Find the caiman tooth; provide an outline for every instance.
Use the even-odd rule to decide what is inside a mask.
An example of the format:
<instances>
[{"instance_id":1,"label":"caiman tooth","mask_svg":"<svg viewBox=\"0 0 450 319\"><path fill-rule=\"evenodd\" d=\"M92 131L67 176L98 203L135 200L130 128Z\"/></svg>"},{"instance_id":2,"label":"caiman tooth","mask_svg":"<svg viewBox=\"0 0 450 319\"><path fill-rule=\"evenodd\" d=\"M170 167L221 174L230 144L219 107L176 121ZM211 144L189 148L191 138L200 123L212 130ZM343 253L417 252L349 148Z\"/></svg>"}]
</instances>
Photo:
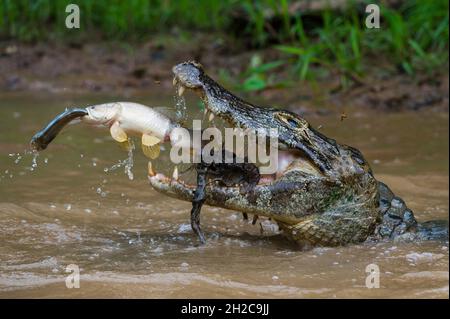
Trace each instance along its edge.
<instances>
[{"instance_id":1,"label":"caiman tooth","mask_svg":"<svg viewBox=\"0 0 450 319\"><path fill-rule=\"evenodd\" d=\"M214 118L214 114L211 112L209 115L209 118L208 119L210 123Z\"/></svg>"},{"instance_id":2,"label":"caiman tooth","mask_svg":"<svg viewBox=\"0 0 450 319\"><path fill-rule=\"evenodd\" d=\"M253 217L252 224L253 225L255 225L257 221L259 216L255 214Z\"/></svg>"},{"instance_id":3,"label":"caiman tooth","mask_svg":"<svg viewBox=\"0 0 450 319\"><path fill-rule=\"evenodd\" d=\"M174 77L173 80L173 85L175 86L178 82L178 78L176 77Z\"/></svg>"},{"instance_id":4,"label":"caiman tooth","mask_svg":"<svg viewBox=\"0 0 450 319\"><path fill-rule=\"evenodd\" d=\"M179 175L178 174L178 170L177 166L175 166L172 177L174 180L178 180Z\"/></svg>"},{"instance_id":5,"label":"caiman tooth","mask_svg":"<svg viewBox=\"0 0 450 319\"><path fill-rule=\"evenodd\" d=\"M155 176L156 174L154 170L153 171L152 162L150 161L148 161L148 175L151 176Z\"/></svg>"},{"instance_id":6,"label":"caiman tooth","mask_svg":"<svg viewBox=\"0 0 450 319\"><path fill-rule=\"evenodd\" d=\"M181 85L178 89L178 95L181 96L182 96L185 90L185 87Z\"/></svg>"}]
</instances>

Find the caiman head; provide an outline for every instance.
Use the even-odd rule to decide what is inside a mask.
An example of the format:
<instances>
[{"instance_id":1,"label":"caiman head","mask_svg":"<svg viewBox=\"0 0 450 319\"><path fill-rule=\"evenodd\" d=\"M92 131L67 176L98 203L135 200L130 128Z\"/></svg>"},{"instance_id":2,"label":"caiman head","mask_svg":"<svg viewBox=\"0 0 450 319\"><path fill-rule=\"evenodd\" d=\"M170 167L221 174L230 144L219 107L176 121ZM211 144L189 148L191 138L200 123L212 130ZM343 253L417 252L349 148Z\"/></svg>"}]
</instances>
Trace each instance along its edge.
<instances>
[{"instance_id":1,"label":"caiman head","mask_svg":"<svg viewBox=\"0 0 450 319\"><path fill-rule=\"evenodd\" d=\"M297 114L277 108L261 107L246 102L225 89L207 75L200 64L195 62L184 62L173 67L174 81L179 87L179 92L189 89L198 93L208 111L219 117L233 127L255 130L271 128L276 128L278 132L278 143L281 150L298 151L325 175L339 177L335 169L341 170L340 174L352 174L370 170L369 166L358 150L346 147L349 154L341 154L341 150L336 141L325 136L316 130L302 117Z\"/></svg>"},{"instance_id":2,"label":"caiman head","mask_svg":"<svg viewBox=\"0 0 450 319\"><path fill-rule=\"evenodd\" d=\"M279 163L277 173L271 176L264 176L252 192L241 194L238 187L225 187L214 185L207 187L206 204L270 217L277 221L287 235L301 243L333 245L364 241L373 230L379 219L378 212L378 193L377 182L372 175L369 165L358 150L348 146L340 144L316 130L300 115L276 108L256 106L241 99L221 86L205 73L201 65L195 62L184 62L173 67L174 81L180 94L187 90L192 90L199 95L208 111L225 121L229 126L253 130L275 128L278 132ZM150 183L157 190L173 197L191 201L195 187L177 179L151 172Z\"/></svg>"}]
</instances>

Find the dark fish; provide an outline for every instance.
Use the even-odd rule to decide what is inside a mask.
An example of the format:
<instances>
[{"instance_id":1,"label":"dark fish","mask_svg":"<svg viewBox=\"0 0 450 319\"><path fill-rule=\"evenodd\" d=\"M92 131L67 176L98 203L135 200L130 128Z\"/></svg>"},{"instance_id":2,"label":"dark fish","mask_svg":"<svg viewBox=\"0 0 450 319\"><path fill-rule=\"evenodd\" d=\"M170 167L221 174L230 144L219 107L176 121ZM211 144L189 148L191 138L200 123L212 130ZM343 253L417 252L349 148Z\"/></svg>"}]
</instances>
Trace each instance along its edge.
<instances>
[{"instance_id":1,"label":"dark fish","mask_svg":"<svg viewBox=\"0 0 450 319\"><path fill-rule=\"evenodd\" d=\"M35 134L31 139L30 144L33 149L37 151L44 150L65 126L73 120L88 115L87 109L77 108L68 109L57 116L44 128Z\"/></svg>"}]
</instances>

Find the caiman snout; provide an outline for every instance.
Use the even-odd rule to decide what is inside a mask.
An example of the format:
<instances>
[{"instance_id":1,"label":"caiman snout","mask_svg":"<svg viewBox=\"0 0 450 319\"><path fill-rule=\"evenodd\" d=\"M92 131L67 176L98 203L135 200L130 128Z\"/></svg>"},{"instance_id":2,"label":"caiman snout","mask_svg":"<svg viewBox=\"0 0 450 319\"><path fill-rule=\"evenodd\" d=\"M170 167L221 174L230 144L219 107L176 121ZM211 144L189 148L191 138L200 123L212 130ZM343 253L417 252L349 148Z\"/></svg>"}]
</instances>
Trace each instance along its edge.
<instances>
[{"instance_id":1,"label":"caiman snout","mask_svg":"<svg viewBox=\"0 0 450 319\"><path fill-rule=\"evenodd\" d=\"M194 89L201 88L203 84L201 78L203 71L201 64L192 61L181 63L173 67L174 78L173 85L179 84L185 87L190 89Z\"/></svg>"}]
</instances>

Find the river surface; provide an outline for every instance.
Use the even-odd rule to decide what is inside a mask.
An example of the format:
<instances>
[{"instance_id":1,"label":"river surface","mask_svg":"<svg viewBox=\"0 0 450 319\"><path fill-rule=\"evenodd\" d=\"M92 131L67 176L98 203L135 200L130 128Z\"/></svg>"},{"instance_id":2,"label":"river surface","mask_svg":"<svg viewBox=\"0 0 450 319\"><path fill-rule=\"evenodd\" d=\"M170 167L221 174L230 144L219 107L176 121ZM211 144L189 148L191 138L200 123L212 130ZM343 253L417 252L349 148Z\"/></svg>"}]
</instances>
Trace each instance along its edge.
<instances>
[{"instance_id":1,"label":"river surface","mask_svg":"<svg viewBox=\"0 0 450 319\"><path fill-rule=\"evenodd\" d=\"M166 197L151 189L147 181L147 161L138 146L134 154L134 166L126 168L127 153L113 142L107 131L75 124L65 129L46 150L41 152L33 165L33 155L24 152L32 135L64 108L123 99L111 96L75 98L56 96L26 96L18 94L3 94L0 102L0 298L32 297L94 298L98 297L129 298L231 298L359 298L449 298L448 242L358 244L336 248L317 248L307 251L301 251L282 237L271 222L263 219L254 226L236 212L205 206L202 213L202 225L207 237L207 244L200 247L189 226L190 204ZM413 210L418 220L448 219L449 203L448 113L361 113L347 110L348 118L341 122L338 113L308 118L314 126L340 142L359 148L370 162L377 178L387 183ZM380 288L366 288L366 266L374 264L380 269ZM80 288L66 288L66 268L74 264L80 269ZM130 100L150 105L174 105L172 97L162 97L158 100L144 96ZM156 170L170 174L171 168L163 154L155 163ZM192 102L191 113L195 114L196 102Z\"/></svg>"}]
</instances>

